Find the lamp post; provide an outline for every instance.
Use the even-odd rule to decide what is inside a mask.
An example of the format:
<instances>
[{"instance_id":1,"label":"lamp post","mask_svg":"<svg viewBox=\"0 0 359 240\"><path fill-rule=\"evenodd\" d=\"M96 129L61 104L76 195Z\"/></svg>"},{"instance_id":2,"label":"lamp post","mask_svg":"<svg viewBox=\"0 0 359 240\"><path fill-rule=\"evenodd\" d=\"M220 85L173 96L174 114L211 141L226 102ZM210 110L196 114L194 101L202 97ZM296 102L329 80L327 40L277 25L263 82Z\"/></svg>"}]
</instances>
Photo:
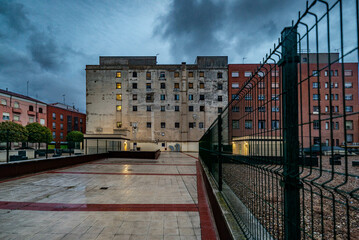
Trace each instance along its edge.
<instances>
[{"instance_id":1,"label":"lamp post","mask_svg":"<svg viewBox=\"0 0 359 240\"><path fill-rule=\"evenodd\" d=\"M137 135L138 127L137 122L133 122L135 123L132 123L132 130L134 138L133 149L135 151L137 150L136 135Z\"/></svg>"}]
</instances>

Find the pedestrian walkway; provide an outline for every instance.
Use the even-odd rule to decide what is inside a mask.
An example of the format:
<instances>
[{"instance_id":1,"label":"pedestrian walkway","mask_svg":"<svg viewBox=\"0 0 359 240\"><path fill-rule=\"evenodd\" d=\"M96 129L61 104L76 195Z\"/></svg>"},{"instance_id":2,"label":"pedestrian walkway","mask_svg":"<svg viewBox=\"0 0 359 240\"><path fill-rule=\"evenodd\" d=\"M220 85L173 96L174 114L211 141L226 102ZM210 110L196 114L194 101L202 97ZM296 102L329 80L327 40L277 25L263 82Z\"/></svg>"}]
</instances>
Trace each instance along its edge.
<instances>
[{"instance_id":1,"label":"pedestrian walkway","mask_svg":"<svg viewBox=\"0 0 359 240\"><path fill-rule=\"evenodd\" d=\"M0 239L144 239L148 240L153 239L216 239L214 225L210 216L196 154L191 154L163 152L158 160L109 158L70 167L59 169L7 180L0 182Z\"/></svg>"}]
</instances>

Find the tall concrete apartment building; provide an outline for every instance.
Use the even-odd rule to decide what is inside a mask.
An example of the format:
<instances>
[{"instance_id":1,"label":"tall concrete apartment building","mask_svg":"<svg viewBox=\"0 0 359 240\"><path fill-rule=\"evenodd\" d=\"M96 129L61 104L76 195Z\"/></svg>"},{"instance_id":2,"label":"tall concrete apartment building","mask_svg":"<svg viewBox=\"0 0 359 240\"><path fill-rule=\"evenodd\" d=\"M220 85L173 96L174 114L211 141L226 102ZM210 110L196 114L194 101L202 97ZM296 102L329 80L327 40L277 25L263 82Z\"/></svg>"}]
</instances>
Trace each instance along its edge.
<instances>
[{"instance_id":1,"label":"tall concrete apartment building","mask_svg":"<svg viewBox=\"0 0 359 240\"><path fill-rule=\"evenodd\" d=\"M157 64L157 57L100 57L100 65L86 65L86 111L87 117L85 138L92 138L108 139L110 142L117 138L120 142L121 150L128 150L136 147L142 150L154 150L158 149L165 150L198 151L198 141L222 110L228 103L228 56L215 56L197 57L194 64Z\"/></svg>"}]
</instances>

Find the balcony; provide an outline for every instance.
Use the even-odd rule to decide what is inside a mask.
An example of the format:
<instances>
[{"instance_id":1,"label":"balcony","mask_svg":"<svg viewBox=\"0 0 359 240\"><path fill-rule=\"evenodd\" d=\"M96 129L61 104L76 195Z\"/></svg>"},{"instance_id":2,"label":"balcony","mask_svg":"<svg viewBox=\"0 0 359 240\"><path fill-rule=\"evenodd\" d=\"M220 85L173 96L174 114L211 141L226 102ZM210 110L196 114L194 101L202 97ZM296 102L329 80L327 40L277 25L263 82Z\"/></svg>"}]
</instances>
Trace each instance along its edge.
<instances>
[{"instance_id":1,"label":"balcony","mask_svg":"<svg viewBox=\"0 0 359 240\"><path fill-rule=\"evenodd\" d=\"M21 114L22 112L21 108L14 108L13 107L12 112L15 113Z\"/></svg>"},{"instance_id":2,"label":"balcony","mask_svg":"<svg viewBox=\"0 0 359 240\"><path fill-rule=\"evenodd\" d=\"M28 110L27 113L28 115L35 116L37 114L33 111Z\"/></svg>"}]
</instances>

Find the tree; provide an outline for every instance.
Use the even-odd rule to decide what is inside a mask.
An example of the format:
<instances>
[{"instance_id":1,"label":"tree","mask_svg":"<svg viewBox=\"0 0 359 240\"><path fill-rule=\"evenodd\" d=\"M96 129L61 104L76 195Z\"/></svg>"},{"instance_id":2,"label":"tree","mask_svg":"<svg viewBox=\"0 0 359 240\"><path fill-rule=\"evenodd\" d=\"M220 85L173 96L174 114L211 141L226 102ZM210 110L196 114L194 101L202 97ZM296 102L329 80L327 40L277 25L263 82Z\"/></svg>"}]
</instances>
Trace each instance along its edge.
<instances>
[{"instance_id":1,"label":"tree","mask_svg":"<svg viewBox=\"0 0 359 240\"><path fill-rule=\"evenodd\" d=\"M0 125L0 142L8 142L6 141L13 142L23 142L27 141L28 135L26 128L19 124L13 122L7 121L5 122L1 122Z\"/></svg>"},{"instance_id":2,"label":"tree","mask_svg":"<svg viewBox=\"0 0 359 240\"><path fill-rule=\"evenodd\" d=\"M28 132L28 141L34 143L48 143L52 141L51 130L46 127L38 123L31 123L27 125L26 128Z\"/></svg>"},{"instance_id":3,"label":"tree","mask_svg":"<svg viewBox=\"0 0 359 240\"><path fill-rule=\"evenodd\" d=\"M82 132L78 131L72 131L68 133L66 139L69 143L69 147L72 148L74 147L74 143L78 142L82 142L84 138L84 136Z\"/></svg>"}]
</instances>

